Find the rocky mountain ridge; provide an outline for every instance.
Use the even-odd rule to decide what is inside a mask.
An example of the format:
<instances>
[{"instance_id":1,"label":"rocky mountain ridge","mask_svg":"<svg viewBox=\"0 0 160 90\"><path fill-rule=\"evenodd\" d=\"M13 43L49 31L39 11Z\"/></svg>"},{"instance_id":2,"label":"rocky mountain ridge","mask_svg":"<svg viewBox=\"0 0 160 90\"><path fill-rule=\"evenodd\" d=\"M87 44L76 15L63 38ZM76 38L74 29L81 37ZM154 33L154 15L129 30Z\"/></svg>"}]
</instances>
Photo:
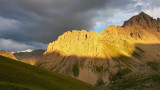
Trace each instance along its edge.
<instances>
[{"instance_id":1,"label":"rocky mountain ridge","mask_svg":"<svg viewBox=\"0 0 160 90\"><path fill-rule=\"evenodd\" d=\"M37 66L51 70L60 73L77 78L78 79L86 82L96 86L100 86L102 85L111 83L114 77L122 71L126 71L130 73L139 73L143 71L140 70L144 69L143 72L147 71L147 70L151 71L150 70L146 64L150 61L154 60L155 62L159 62L159 52L154 47L159 47L159 45L154 45L156 46L152 47L152 45L146 45L144 44L153 43L160 43L160 34L157 30L157 26L159 22L159 19L156 20L154 19L142 12L138 15L133 17L129 20L125 22L123 26L116 26L112 25L107 28L104 30L99 34L96 33L98 32L94 32L92 31L88 32L84 30L80 31L74 31L70 32L70 31L66 32L62 35L55 41L51 43L48 45L48 49L46 50L42 59L36 62L36 66ZM147 50L149 49L147 48L152 48L152 49ZM156 23L156 25L153 24Z\"/></svg>"},{"instance_id":2,"label":"rocky mountain ridge","mask_svg":"<svg viewBox=\"0 0 160 90\"><path fill-rule=\"evenodd\" d=\"M160 32L160 18L155 19L143 12L142 12L138 15L134 16L127 21L125 21L122 27L125 27L123 28L128 27L137 27L142 28L146 30L153 30L153 29L158 32Z\"/></svg>"}]
</instances>

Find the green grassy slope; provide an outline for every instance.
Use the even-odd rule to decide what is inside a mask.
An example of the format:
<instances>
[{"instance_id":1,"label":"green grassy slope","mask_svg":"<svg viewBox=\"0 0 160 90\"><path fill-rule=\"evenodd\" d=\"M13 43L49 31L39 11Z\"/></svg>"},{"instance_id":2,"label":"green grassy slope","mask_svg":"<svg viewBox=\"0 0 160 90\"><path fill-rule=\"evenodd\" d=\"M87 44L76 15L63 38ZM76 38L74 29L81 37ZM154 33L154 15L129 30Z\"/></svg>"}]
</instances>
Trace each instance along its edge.
<instances>
[{"instance_id":1,"label":"green grassy slope","mask_svg":"<svg viewBox=\"0 0 160 90\"><path fill-rule=\"evenodd\" d=\"M127 89L136 90L134 89L139 90L160 90L160 76L159 72L153 72L147 75L148 74L139 74L129 75L128 77L124 77L123 79L117 81L110 84L109 88L112 90L125 90Z\"/></svg>"},{"instance_id":2,"label":"green grassy slope","mask_svg":"<svg viewBox=\"0 0 160 90\"><path fill-rule=\"evenodd\" d=\"M0 57L0 89L4 89L11 90L9 89L32 90L95 90L98 89L88 84L70 77L59 74L42 69L17 61L1 56Z\"/></svg>"}]
</instances>

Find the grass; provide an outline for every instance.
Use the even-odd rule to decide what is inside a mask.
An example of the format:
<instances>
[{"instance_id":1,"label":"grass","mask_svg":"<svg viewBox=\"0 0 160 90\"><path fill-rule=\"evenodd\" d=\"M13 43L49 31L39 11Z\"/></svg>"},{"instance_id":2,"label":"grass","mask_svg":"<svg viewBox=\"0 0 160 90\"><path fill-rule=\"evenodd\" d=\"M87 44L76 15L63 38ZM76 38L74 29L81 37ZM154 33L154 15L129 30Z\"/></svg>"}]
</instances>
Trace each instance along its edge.
<instances>
[{"instance_id":1,"label":"grass","mask_svg":"<svg viewBox=\"0 0 160 90\"><path fill-rule=\"evenodd\" d=\"M136 49L144 53L144 50L140 49L142 48L136 47Z\"/></svg>"},{"instance_id":2,"label":"grass","mask_svg":"<svg viewBox=\"0 0 160 90\"><path fill-rule=\"evenodd\" d=\"M100 73L103 69L103 66L97 67L99 66L95 66L96 71Z\"/></svg>"},{"instance_id":3,"label":"grass","mask_svg":"<svg viewBox=\"0 0 160 90\"><path fill-rule=\"evenodd\" d=\"M113 76L111 81L114 81L124 78L122 77L132 72L129 68L123 68L125 69L121 69L115 76Z\"/></svg>"},{"instance_id":4,"label":"grass","mask_svg":"<svg viewBox=\"0 0 160 90\"><path fill-rule=\"evenodd\" d=\"M136 57L136 58L140 59L141 57L138 53L134 51L132 54L132 56Z\"/></svg>"},{"instance_id":5,"label":"grass","mask_svg":"<svg viewBox=\"0 0 160 90\"><path fill-rule=\"evenodd\" d=\"M77 61L73 66L72 70L73 72L73 74L76 78L79 74L79 65Z\"/></svg>"},{"instance_id":6,"label":"grass","mask_svg":"<svg viewBox=\"0 0 160 90\"><path fill-rule=\"evenodd\" d=\"M12 83L2 82L0 82L0 90L30 90L27 86L23 85L16 84Z\"/></svg>"},{"instance_id":7,"label":"grass","mask_svg":"<svg viewBox=\"0 0 160 90\"><path fill-rule=\"evenodd\" d=\"M105 84L103 80L102 79L98 79L96 85L94 86L98 87L101 86Z\"/></svg>"},{"instance_id":8,"label":"grass","mask_svg":"<svg viewBox=\"0 0 160 90\"><path fill-rule=\"evenodd\" d=\"M95 90L98 89L88 84L70 77L66 76L56 73L43 69L27 64L17 61L1 56L0 57L0 89L5 90L3 89L11 90L15 89L26 90L65 90Z\"/></svg>"},{"instance_id":9,"label":"grass","mask_svg":"<svg viewBox=\"0 0 160 90\"><path fill-rule=\"evenodd\" d=\"M120 62L124 63L126 66L131 68L132 63L130 62L132 59L130 57L122 55L118 56L120 57L112 58L112 59L119 63Z\"/></svg>"},{"instance_id":10,"label":"grass","mask_svg":"<svg viewBox=\"0 0 160 90\"><path fill-rule=\"evenodd\" d=\"M160 68L158 64L155 62L148 62L147 65L154 71L159 71L159 67Z\"/></svg>"},{"instance_id":11,"label":"grass","mask_svg":"<svg viewBox=\"0 0 160 90\"><path fill-rule=\"evenodd\" d=\"M80 64L80 68L83 68L84 67L84 63L86 60L86 58L82 58L79 63Z\"/></svg>"},{"instance_id":12,"label":"grass","mask_svg":"<svg viewBox=\"0 0 160 90\"><path fill-rule=\"evenodd\" d=\"M136 90L138 89L139 90L144 90L142 89L148 86L145 86L145 83L149 83L147 82L152 83L157 83L155 85L159 86L160 84L160 77L159 73L153 73L149 75L141 74L143 75L134 75L127 77L126 77L123 79L118 81L111 84L109 88L113 90L122 90L129 89L133 90L131 89L135 90L133 89L136 88ZM148 87L153 87L154 90L155 87L154 86L150 86Z\"/></svg>"}]
</instances>

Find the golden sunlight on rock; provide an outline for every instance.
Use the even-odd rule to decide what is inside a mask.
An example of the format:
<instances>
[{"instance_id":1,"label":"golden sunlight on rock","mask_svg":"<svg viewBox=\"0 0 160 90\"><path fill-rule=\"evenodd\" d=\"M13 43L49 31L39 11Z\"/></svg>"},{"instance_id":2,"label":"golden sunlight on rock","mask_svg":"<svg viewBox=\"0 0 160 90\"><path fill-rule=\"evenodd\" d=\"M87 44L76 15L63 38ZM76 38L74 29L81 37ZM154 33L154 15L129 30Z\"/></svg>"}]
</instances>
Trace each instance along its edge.
<instances>
[{"instance_id":1,"label":"golden sunlight on rock","mask_svg":"<svg viewBox=\"0 0 160 90\"><path fill-rule=\"evenodd\" d=\"M0 50L0 55L7 57L12 59L17 60L13 54L11 53L13 52L6 52L2 50Z\"/></svg>"},{"instance_id":2,"label":"golden sunlight on rock","mask_svg":"<svg viewBox=\"0 0 160 90\"><path fill-rule=\"evenodd\" d=\"M125 35L120 34L123 33L124 33L123 28L119 26L115 27L116 26L111 26L106 29L101 32L103 33L97 34L97 32L92 31L88 32L84 30L80 31L74 31L70 32L70 31L64 33L63 35L59 36L58 40L51 43L49 45L47 51L43 54L48 54L53 52L55 51L60 53L64 55L71 55L84 56L97 57L104 58L112 56L119 56L119 54L126 54L126 55L131 53L134 48L133 49L133 44L131 41L130 43L131 39L127 34Z\"/></svg>"},{"instance_id":3,"label":"golden sunlight on rock","mask_svg":"<svg viewBox=\"0 0 160 90\"><path fill-rule=\"evenodd\" d=\"M151 26L151 27L147 27L147 22L145 26L141 25L142 24L137 25L137 17L132 17L134 18L127 22L122 26L118 26L112 25L105 29L99 34L96 33L98 32L94 32L92 31L88 32L85 30L76 30L65 32L63 35L59 36L57 40L51 43L49 43L48 47L43 56L41 60L37 61L35 65L39 67L45 68L55 72L61 73L65 75L71 76L78 79L96 86L102 86L100 85L110 84L115 77L117 75L126 71L127 73L134 72L145 72L146 68L147 68L146 63L153 60L158 61L160 56L158 52L159 52L157 48L160 47L160 33L156 31L156 28L150 28L154 25L150 23ZM146 16L144 17L148 18L150 17ZM152 17L150 21L151 23L152 21ZM141 21L145 22L145 20ZM133 26L132 22L134 22ZM156 45L151 45L154 44Z\"/></svg>"}]
</instances>

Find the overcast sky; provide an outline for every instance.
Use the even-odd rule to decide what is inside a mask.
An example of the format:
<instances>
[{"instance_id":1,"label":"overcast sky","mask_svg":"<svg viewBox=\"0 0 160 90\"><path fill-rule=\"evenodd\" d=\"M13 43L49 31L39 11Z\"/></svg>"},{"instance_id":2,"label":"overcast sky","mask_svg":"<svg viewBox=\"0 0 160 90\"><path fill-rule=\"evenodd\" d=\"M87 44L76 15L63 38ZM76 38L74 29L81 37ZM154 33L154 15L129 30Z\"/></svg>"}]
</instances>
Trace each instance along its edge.
<instances>
[{"instance_id":1,"label":"overcast sky","mask_svg":"<svg viewBox=\"0 0 160 90\"><path fill-rule=\"evenodd\" d=\"M29 49L46 49L49 42L51 42L57 39L57 37L67 31L76 30L80 30L84 29L89 31L91 30L98 31L99 34L102 29L104 29L110 25L122 25L124 21L137 14L143 11L151 16L155 18L160 17L160 0L0 0L0 50L13 51L19 51Z\"/></svg>"}]
</instances>

